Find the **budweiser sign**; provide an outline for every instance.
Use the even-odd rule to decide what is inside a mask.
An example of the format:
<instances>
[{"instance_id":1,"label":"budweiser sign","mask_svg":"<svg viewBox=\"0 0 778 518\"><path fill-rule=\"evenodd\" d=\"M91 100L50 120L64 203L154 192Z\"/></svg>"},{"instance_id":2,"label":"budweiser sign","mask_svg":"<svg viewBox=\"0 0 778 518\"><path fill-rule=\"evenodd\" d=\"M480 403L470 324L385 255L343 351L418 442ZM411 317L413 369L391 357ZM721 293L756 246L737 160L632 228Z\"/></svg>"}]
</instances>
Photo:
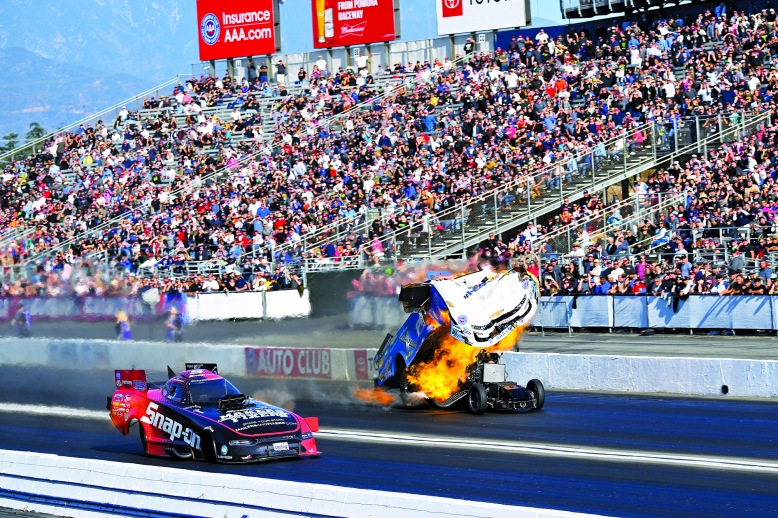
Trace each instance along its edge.
<instances>
[{"instance_id":1,"label":"budweiser sign","mask_svg":"<svg viewBox=\"0 0 778 518\"><path fill-rule=\"evenodd\" d=\"M341 32L340 34L341 38L350 36L359 37L363 36L367 25L367 21L363 21L363 22L353 25L344 24L341 28Z\"/></svg>"},{"instance_id":2,"label":"budweiser sign","mask_svg":"<svg viewBox=\"0 0 778 518\"><path fill-rule=\"evenodd\" d=\"M313 48L328 48L342 46L367 45L373 43L391 41L396 39L395 18L398 14L395 10L395 0L311 0L313 28Z\"/></svg>"}]
</instances>

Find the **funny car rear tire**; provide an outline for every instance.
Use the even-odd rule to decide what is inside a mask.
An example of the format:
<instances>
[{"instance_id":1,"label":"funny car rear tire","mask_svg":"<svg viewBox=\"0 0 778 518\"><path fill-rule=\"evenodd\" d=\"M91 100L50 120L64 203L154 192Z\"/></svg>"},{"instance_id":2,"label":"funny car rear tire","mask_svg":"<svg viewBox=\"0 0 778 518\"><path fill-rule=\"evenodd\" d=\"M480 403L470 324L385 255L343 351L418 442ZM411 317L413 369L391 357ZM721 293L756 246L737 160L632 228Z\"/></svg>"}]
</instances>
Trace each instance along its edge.
<instances>
[{"instance_id":1,"label":"funny car rear tire","mask_svg":"<svg viewBox=\"0 0 778 518\"><path fill-rule=\"evenodd\" d=\"M404 407L409 408L417 408L423 405L425 399L418 397L414 397L412 394L418 391L407 379L407 368L404 363L400 361L397 375L399 383L400 393L400 397Z\"/></svg>"},{"instance_id":2,"label":"funny car rear tire","mask_svg":"<svg viewBox=\"0 0 778 518\"><path fill-rule=\"evenodd\" d=\"M536 401L535 409L537 410L541 409L544 405L545 397L545 392L543 383L536 379L531 379L527 384L527 390L531 392L534 396Z\"/></svg>"},{"instance_id":3,"label":"funny car rear tire","mask_svg":"<svg viewBox=\"0 0 778 518\"><path fill-rule=\"evenodd\" d=\"M476 383L471 386L468 395L468 408L471 413L476 414L481 414L487 409L487 396L485 387L480 383Z\"/></svg>"}]
</instances>

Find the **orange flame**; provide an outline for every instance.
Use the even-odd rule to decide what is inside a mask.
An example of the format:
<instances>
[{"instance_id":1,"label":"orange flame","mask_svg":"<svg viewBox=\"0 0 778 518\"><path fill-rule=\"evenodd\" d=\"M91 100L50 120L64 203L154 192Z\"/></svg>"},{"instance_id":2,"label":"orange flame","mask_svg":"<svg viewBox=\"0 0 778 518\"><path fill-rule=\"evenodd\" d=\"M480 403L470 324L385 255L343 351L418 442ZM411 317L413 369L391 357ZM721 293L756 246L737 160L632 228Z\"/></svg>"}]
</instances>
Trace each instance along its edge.
<instances>
[{"instance_id":1,"label":"orange flame","mask_svg":"<svg viewBox=\"0 0 778 518\"><path fill-rule=\"evenodd\" d=\"M357 399L364 402L382 405L383 406L388 406L395 402L395 398L393 396L378 388L372 390L355 387L353 391L353 396Z\"/></svg>"},{"instance_id":2,"label":"orange flame","mask_svg":"<svg viewBox=\"0 0 778 518\"><path fill-rule=\"evenodd\" d=\"M475 362L475 358L480 349L464 344L449 334L445 334L440 340L436 347L433 358L429 361L415 364L410 367L408 373L408 380L428 397L443 402L459 390L460 382L465 380L467 376L467 367ZM511 350L519 340L524 327L517 327L498 343L491 347L483 348L488 352L493 352Z\"/></svg>"}]
</instances>

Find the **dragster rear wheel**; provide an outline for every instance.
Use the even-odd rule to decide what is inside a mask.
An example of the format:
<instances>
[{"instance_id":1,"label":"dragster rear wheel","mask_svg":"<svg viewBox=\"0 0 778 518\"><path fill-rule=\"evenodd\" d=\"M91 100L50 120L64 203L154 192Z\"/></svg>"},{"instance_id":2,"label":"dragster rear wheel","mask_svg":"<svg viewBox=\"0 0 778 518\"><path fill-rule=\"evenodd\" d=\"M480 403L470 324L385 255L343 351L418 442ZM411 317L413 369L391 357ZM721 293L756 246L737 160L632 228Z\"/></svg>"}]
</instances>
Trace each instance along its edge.
<instances>
[{"instance_id":1,"label":"dragster rear wheel","mask_svg":"<svg viewBox=\"0 0 778 518\"><path fill-rule=\"evenodd\" d=\"M476 414L482 414L487 408L487 396L485 387L480 383L474 383L471 387L468 394L468 408L471 413Z\"/></svg>"},{"instance_id":2,"label":"dragster rear wheel","mask_svg":"<svg viewBox=\"0 0 778 518\"><path fill-rule=\"evenodd\" d=\"M543 384L539 380L535 379L531 379L527 384L526 388L534 395L536 403L534 408L537 410L541 409L544 405L545 397L545 392Z\"/></svg>"}]
</instances>

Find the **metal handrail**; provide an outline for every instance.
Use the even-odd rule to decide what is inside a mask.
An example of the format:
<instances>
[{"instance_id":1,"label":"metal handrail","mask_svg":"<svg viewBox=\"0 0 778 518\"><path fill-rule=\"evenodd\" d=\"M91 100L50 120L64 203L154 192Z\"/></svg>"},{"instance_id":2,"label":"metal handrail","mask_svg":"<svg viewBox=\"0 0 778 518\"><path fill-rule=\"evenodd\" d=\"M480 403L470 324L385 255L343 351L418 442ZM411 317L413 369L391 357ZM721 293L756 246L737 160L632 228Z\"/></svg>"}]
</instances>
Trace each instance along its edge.
<instances>
[{"instance_id":1,"label":"metal handrail","mask_svg":"<svg viewBox=\"0 0 778 518\"><path fill-rule=\"evenodd\" d=\"M540 185L544 176L557 170L562 164L554 164L546 167L533 174L530 174L514 179L507 184L489 189L477 197L473 198L467 202L440 212L435 215L437 220L445 220L456 219L466 211L470 211L479 204L494 198L501 192L507 192L522 184L526 184L529 190L532 191L531 185ZM602 143L605 148L606 152L608 147L629 136L633 136L638 132L648 127L652 127L652 124L648 123L626 134ZM565 166L573 159L583 159L594 154L594 149L580 153L569 158L563 163ZM424 224L418 220L409 226L409 231L412 232ZM531 199L531 192L528 197Z\"/></svg>"},{"instance_id":2,"label":"metal handrail","mask_svg":"<svg viewBox=\"0 0 778 518\"><path fill-rule=\"evenodd\" d=\"M492 196L498 191L504 189L509 189L526 181L526 177L522 177L516 179L505 185L492 188L487 191L478 197L472 199L464 207L470 207ZM456 206L440 212L436 214L438 220L456 219L456 213L461 212L462 206ZM552 165L542 169L533 176L541 179L546 174L555 170L559 165ZM621 135L603 143L607 149L608 145L613 145L619 140L626 138ZM592 151L580 153L568 159L565 163L566 164L573 158L580 159L584 158L592 153ZM650 124L644 124L644 125L630 132L625 136L633 136L644 128L652 125ZM328 241L326 238L307 246L314 247ZM455 217L450 218L445 217L450 215ZM536 185L539 180L535 180Z\"/></svg>"},{"instance_id":3,"label":"metal handrail","mask_svg":"<svg viewBox=\"0 0 778 518\"><path fill-rule=\"evenodd\" d=\"M27 259L24 264L32 263L50 255L97 232L101 232L116 224L134 212L144 208L142 204L112 218L89 230L64 241L55 246ZM327 118L323 123L330 124L355 112L370 106L378 100L384 100L409 85L419 81L414 78L387 89L382 95L371 98L361 103L357 103L348 110ZM226 166L200 178L203 183L217 178L224 174L230 174L230 169ZM247 161L263 154L264 148L238 159L238 164L243 164ZM184 187L171 192L170 197L177 197L186 191ZM466 55L451 62L456 65L458 61L464 61ZM270 149L276 149L280 144L273 144Z\"/></svg>"},{"instance_id":4,"label":"metal handrail","mask_svg":"<svg viewBox=\"0 0 778 518\"><path fill-rule=\"evenodd\" d=\"M596 239L595 235L606 236L611 236L622 230L627 226L631 226L644 219L647 215L660 213L668 207L673 207L684 201L686 197L683 193L655 193L643 195L638 194L609 206L588 216L584 221L574 221L569 224L538 237L538 241L566 241L566 247L561 249L552 245L555 254L567 255L571 252L572 246L577 240L574 236L579 228L586 229L592 237L592 242ZM608 214L630 210L634 209L617 223L613 224L607 224ZM591 231L586 227L593 221L600 220L604 225Z\"/></svg>"},{"instance_id":5,"label":"metal handrail","mask_svg":"<svg viewBox=\"0 0 778 518\"><path fill-rule=\"evenodd\" d=\"M45 142L60 133L69 131L80 126L90 122L109 113L134 102L160 90L179 83L182 77L191 77L185 74L178 74L174 78L167 81L129 98L112 106L90 115L37 139L23 143L15 148L0 155L0 162L13 157L24 149L32 146L34 150L37 145Z\"/></svg>"},{"instance_id":6,"label":"metal handrail","mask_svg":"<svg viewBox=\"0 0 778 518\"><path fill-rule=\"evenodd\" d=\"M655 123L647 123L636 129L621 136L612 139L607 143L614 143L619 140L623 140L624 170L617 170L616 176L624 174L627 168L626 143L627 137L634 136L639 130L650 129L651 133L644 141L652 146L654 156L632 168L637 171L641 169L643 165L652 164L696 151L719 140L723 142L728 133L736 136L749 125L753 127L770 120L770 112L755 114L751 120L741 120L737 126L723 130L723 122L719 114L719 131L682 147L677 147L674 151L663 157L656 156L656 140ZM497 200L499 192L506 193L518 185L523 181L527 183L527 214L531 213L532 209L529 178L534 179L537 186L536 178L540 178L560 165L552 165L533 175L529 175L516 179L505 185L490 189L478 197L452 208L433 215L435 220L441 221L452 220L459 223L456 227L462 231L464 247L465 225L469 215L473 210L491 199L495 215L497 214ZM414 221L402 232L408 235L420 233L425 223L421 221ZM591 165L596 164L593 149L583 153L579 153L576 158L591 156ZM580 195L584 188L578 185L577 191L567 191L567 195ZM596 184L595 167L592 167L592 185ZM559 195L560 201L564 198L565 194L560 185ZM428 240L428 250L431 254L431 241ZM363 248L369 247L371 243L364 243ZM499 221L496 220L494 227L499 227ZM383 238L388 241L388 236ZM432 232L427 233L430 237Z\"/></svg>"}]
</instances>

